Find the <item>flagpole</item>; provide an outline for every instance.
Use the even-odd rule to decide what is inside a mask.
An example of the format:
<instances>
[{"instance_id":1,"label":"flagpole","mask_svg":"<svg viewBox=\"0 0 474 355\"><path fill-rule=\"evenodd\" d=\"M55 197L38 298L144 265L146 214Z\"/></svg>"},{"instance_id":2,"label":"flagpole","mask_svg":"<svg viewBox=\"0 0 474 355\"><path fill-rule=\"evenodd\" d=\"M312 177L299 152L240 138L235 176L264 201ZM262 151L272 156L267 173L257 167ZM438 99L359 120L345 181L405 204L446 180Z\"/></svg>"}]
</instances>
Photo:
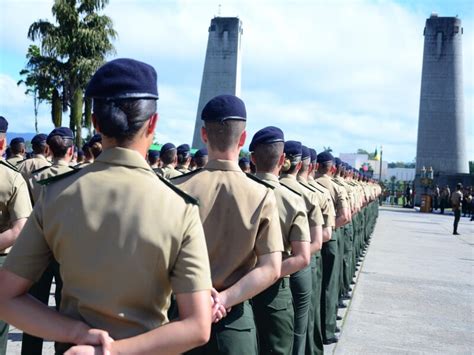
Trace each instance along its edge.
<instances>
[{"instance_id":1,"label":"flagpole","mask_svg":"<svg viewBox=\"0 0 474 355\"><path fill-rule=\"evenodd\" d=\"M382 160L383 152L383 148L384 147L380 146L380 164L379 168L380 166L379 175L379 182L381 182L382 172Z\"/></svg>"}]
</instances>

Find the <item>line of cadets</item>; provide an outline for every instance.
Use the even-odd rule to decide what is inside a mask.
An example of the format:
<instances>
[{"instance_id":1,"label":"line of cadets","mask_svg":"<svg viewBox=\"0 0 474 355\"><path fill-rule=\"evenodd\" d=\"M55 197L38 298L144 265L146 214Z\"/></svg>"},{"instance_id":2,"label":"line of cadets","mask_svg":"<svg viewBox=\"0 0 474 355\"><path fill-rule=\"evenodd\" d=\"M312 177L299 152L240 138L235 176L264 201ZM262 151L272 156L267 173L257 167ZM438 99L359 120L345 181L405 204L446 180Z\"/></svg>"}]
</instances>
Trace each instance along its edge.
<instances>
[{"instance_id":1,"label":"line of cadets","mask_svg":"<svg viewBox=\"0 0 474 355\"><path fill-rule=\"evenodd\" d=\"M250 145L253 173L248 173L249 182L244 182L238 173L237 156L245 141L246 110L243 101L232 95L221 95L210 101L201 114L206 127L202 132L203 140L211 150L212 144L222 145L217 151L213 146L214 159L207 162L207 149L198 150L192 158L188 145L176 147L170 143L164 145L158 158L156 151L149 151L148 158L150 165L156 173L199 200L199 210L206 238L213 288L213 328L210 341L206 345L191 351L192 354L257 354L323 354L323 345L337 342L337 311L350 296L351 286L359 262L364 255L377 218L377 198L380 193L380 186L326 151L319 154L295 141L285 141L282 131L276 127L266 127L255 134ZM49 136L39 135L32 140L35 158L14 162L29 184L32 202L35 202L35 188L52 176L72 173L70 162L74 156L72 133L68 128L56 128ZM51 263L47 271L48 294L53 274L60 290L59 265ZM226 124L231 135L239 132L234 143L225 135L220 137L213 127ZM224 191L213 197L211 187L220 186L215 190ZM252 203L250 214L241 207ZM179 318L179 312L176 308L169 316ZM269 270L274 270L274 265L279 265L275 278ZM235 154L235 162L217 156L229 157ZM274 259L277 252L283 252L281 260ZM29 292L40 298L35 292L35 284ZM240 161L240 166L246 168L246 161ZM52 161L45 159L49 151ZM44 150L35 149L40 144Z\"/></svg>"}]
</instances>

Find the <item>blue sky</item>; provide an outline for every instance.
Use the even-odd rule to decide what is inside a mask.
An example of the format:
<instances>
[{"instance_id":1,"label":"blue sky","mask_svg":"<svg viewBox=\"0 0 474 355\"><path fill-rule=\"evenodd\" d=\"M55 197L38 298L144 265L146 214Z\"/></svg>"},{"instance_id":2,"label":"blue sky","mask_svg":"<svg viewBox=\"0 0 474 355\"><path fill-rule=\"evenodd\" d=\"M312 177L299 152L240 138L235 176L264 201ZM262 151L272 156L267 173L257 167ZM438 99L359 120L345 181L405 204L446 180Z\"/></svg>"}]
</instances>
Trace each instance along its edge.
<instances>
[{"instance_id":1,"label":"blue sky","mask_svg":"<svg viewBox=\"0 0 474 355\"><path fill-rule=\"evenodd\" d=\"M336 154L354 152L360 147L371 151L383 144L384 158L390 161L410 161L415 157L424 23L433 11L442 16L459 16L463 22L464 81L467 134L473 136L474 62L474 7L470 1L313 1L260 1L250 0L228 1L223 0L209 1L189 0L185 1L111 0L104 12L113 19L119 37L115 44L118 57L132 57L152 64L158 72L160 96L159 106L160 120L156 133L159 142L190 143L195 120L210 20L218 11L220 3L222 16L239 16L243 23L242 97L247 104L249 136L266 125L276 125L284 130L287 139L299 140L319 151L329 145ZM24 95L24 88L17 87L18 74L25 64L25 53L30 42L26 37L29 24L40 18L51 18L52 0L0 0L0 113L9 119L11 132L33 132L34 126L32 99ZM46 132L52 129L48 104L40 108L40 130ZM474 161L473 139L468 139L468 158Z\"/></svg>"}]
</instances>

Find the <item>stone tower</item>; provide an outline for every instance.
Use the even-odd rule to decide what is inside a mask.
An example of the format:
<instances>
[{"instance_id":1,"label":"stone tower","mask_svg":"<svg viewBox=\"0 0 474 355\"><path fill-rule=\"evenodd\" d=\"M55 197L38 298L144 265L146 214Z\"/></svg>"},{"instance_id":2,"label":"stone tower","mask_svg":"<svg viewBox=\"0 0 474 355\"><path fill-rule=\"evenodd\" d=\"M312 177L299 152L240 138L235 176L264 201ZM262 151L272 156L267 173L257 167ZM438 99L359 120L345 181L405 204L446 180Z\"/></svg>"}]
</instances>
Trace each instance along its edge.
<instances>
[{"instance_id":1,"label":"stone tower","mask_svg":"<svg viewBox=\"0 0 474 355\"><path fill-rule=\"evenodd\" d=\"M230 94L240 96L241 82L241 46L242 24L239 18L233 17L215 17L211 21L204 67L196 119L192 147L195 148L201 148L205 145L201 142L200 133L202 125L201 114L202 110L207 102L214 97L221 94Z\"/></svg>"},{"instance_id":2,"label":"stone tower","mask_svg":"<svg viewBox=\"0 0 474 355\"><path fill-rule=\"evenodd\" d=\"M424 47L419 114L416 163L417 174L423 166L427 169L431 166L436 174L448 175L462 173L468 173L468 161L466 153L466 139L463 90L462 63L462 38L463 30L460 19L456 17L439 17L434 13L426 21L424 32Z\"/></svg>"}]
</instances>

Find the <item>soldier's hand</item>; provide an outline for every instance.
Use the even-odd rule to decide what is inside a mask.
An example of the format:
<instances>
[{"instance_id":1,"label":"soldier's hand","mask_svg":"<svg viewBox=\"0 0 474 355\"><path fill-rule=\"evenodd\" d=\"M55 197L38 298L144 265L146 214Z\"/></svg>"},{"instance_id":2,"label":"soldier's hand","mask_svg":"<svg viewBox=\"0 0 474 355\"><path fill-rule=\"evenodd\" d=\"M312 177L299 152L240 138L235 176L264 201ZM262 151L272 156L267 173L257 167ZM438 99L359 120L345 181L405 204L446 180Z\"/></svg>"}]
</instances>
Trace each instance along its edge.
<instances>
[{"instance_id":1,"label":"soldier's hand","mask_svg":"<svg viewBox=\"0 0 474 355\"><path fill-rule=\"evenodd\" d=\"M111 346L114 340L109 336L108 332L98 329L91 329L86 326L81 326L81 330L77 334L75 343L78 345L88 345L92 347L96 346L102 349L103 354L107 355L111 353L110 352Z\"/></svg>"},{"instance_id":2,"label":"soldier's hand","mask_svg":"<svg viewBox=\"0 0 474 355\"><path fill-rule=\"evenodd\" d=\"M211 291L211 296L213 301L212 312L212 322L215 323L219 322L221 319L227 316L227 312L231 310L226 310L225 306L222 304L220 300L218 291L213 288Z\"/></svg>"},{"instance_id":3,"label":"soldier's hand","mask_svg":"<svg viewBox=\"0 0 474 355\"><path fill-rule=\"evenodd\" d=\"M102 351L102 347L97 346L85 345L78 345L69 349L65 354L66 355L99 355L108 354Z\"/></svg>"}]
</instances>

